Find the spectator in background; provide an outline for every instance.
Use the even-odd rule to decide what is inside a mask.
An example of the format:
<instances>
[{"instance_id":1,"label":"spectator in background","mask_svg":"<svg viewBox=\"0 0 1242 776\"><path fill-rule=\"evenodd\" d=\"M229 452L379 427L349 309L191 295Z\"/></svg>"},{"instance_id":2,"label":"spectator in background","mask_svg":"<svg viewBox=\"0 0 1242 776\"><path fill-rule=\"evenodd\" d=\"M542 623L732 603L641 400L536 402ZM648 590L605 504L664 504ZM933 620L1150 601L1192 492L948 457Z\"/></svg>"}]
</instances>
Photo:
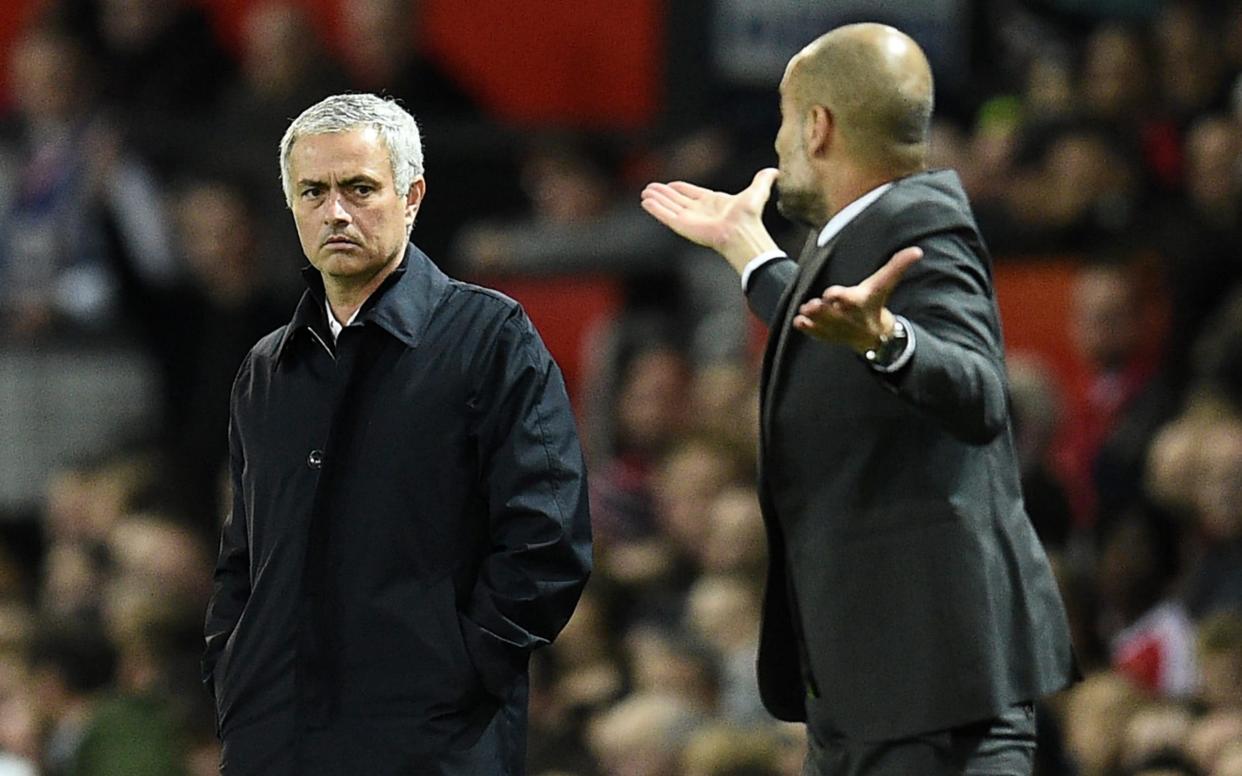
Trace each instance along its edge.
<instances>
[{"instance_id":1,"label":"spectator in background","mask_svg":"<svg viewBox=\"0 0 1242 776\"><path fill-rule=\"evenodd\" d=\"M1075 278L1071 303L1070 338L1083 369L1083 378L1068 387L1065 421L1056 452L1058 469L1068 489L1078 527L1085 528L1094 525L1098 515L1096 466L1099 453L1109 438L1118 428L1131 404L1149 383L1155 370L1151 354L1144 349L1147 317L1134 270L1130 265L1101 264L1083 267Z\"/></svg>"},{"instance_id":2,"label":"spectator in background","mask_svg":"<svg viewBox=\"0 0 1242 776\"><path fill-rule=\"evenodd\" d=\"M781 776L781 746L778 736L772 732L720 725L701 729L687 743L682 758L682 776Z\"/></svg>"},{"instance_id":3,"label":"spectator in background","mask_svg":"<svg viewBox=\"0 0 1242 776\"><path fill-rule=\"evenodd\" d=\"M281 193L270 185L274 145L271 138L279 138L290 118L306 105L345 89L346 78L319 39L318 32L310 23L304 6L287 0L266 0L247 5L243 12L238 78L226 87L212 121L201 124L199 145L205 157L200 163L206 178L223 177L240 182L236 194L245 196L247 214L245 230L263 261L244 274L250 284L280 287L291 304L299 291L291 282L304 260L294 235L286 228L287 206Z\"/></svg>"},{"instance_id":4,"label":"spectator in background","mask_svg":"<svg viewBox=\"0 0 1242 776\"><path fill-rule=\"evenodd\" d=\"M667 693L647 691L635 693L592 720L589 735L590 744L602 776L683 776L680 760L682 749L704 718L687 701Z\"/></svg>"},{"instance_id":5,"label":"spectator in background","mask_svg":"<svg viewBox=\"0 0 1242 776\"><path fill-rule=\"evenodd\" d=\"M688 629L713 649L719 662L720 684L719 699L720 717L738 725L757 725L766 723L768 719L760 698L753 668L758 653L761 594L756 580L716 575L705 575L698 579L687 594L686 617Z\"/></svg>"},{"instance_id":6,"label":"spectator in background","mask_svg":"<svg viewBox=\"0 0 1242 776\"><path fill-rule=\"evenodd\" d=\"M1110 776L1115 773L1120 764L1124 741L1123 733L1140 704L1142 695L1128 680L1116 674L1106 672L1093 675L1069 691L1065 700L1064 728L1066 739L1066 748L1080 776Z\"/></svg>"},{"instance_id":7,"label":"spectator in background","mask_svg":"<svg viewBox=\"0 0 1242 776\"><path fill-rule=\"evenodd\" d=\"M1232 709L1212 710L1195 720L1187 737L1184 747L1191 761L1204 773L1216 776L1216 767L1233 746L1242 740L1242 710Z\"/></svg>"},{"instance_id":8,"label":"spectator in background","mask_svg":"<svg viewBox=\"0 0 1242 776\"><path fill-rule=\"evenodd\" d=\"M531 706L531 734L527 762L531 773L536 774L553 765L570 766L577 773L592 773L592 759L586 748L586 723L590 717L602 711L626 694L626 682L619 659L619 643L622 630L612 612L608 596L600 592L609 582L598 578L585 590L573 615L554 644L538 656L532 665Z\"/></svg>"},{"instance_id":9,"label":"spectator in background","mask_svg":"<svg viewBox=\"0 0 1242 776\"><path fill-rule=\"evenodd\" d=\"M96 110L87 75L91 67L80 44L59 29L36 26L22 35L10 53L16 134L0 142L0 155L9 162L0 166L0 315L6 339L24 341L71 331L74 335L116 333L124 319L125 290L131 277L153 285L167 284L173 275L169 236L156 183Z\"/></svg>"},{"instance_id":10,"label":"spectator in background","mask_svg":"<svg viewBox=\"0 0 1242 776\"><path fill-rule=\"evenodd\" d=\"M1242 262L1237 261L1242 237L1242 133L1235 121L1217 113L1200 117L1188 127L1184 148L1185 164L1183 195L1166 205L1155 230L1164 287L1169 289L1172 318L1164 371L1181 387L1190 379L1193 344L1242 278Z\"/></svg>"},{"instance_id":11,"label":"spectator in background","mask_svg":"<svg viewBox=\"0 0 1242 776\"><path fill-rule=\"evenodd\" d=\"M1013 184L1006 188L1006 218L995 237L997 249L1013 254L1062 254L1109 248L1132 229L1137 214L1139 186L1133 164L1107 135L1097 128L1074 125L1051 133L1036 154L1033 163L1021 169Z\"/></svg>"},{"instance_id":12,"label":"spectator in background","mask_svg":"<svg viewBox=\"0 0 1242 776\"><path fill-rule=\"evenodd\" d=\"M650 480L657 463L686 428L686 393L691 374L685 358L673 344L640 328L619 351L616 368L616 388L608 384L614 371L611 364L598 364L588 400L597 413L588 442L593 468L592 500L596 510L594 519L601 551L614 541L644 539L654 528L656 519Z\"/></svg>"},{"instance_id":13,"label":"spectator in background","mask_svg":"<svg viewBox=\"0 0 1242 776\"><path fill-rule=\"evenodd\" d=\"M197 121L208 115L234 74L234 63L219 44L202 8L186 0L57 0L51 7L56 18L64 19L87 44L98 63L99 84L103 101L121 124L127 142L141 149L164 176L174 174L188 158L196 157Z\"/></svg>"},{"instance_id":14,"label":"spectator in background","mask_svg":"<svg viewBox=\"0 0 1242 776\"><path fill-rule=\"evenodd\" d=\"M622 645L627 673L635 693L665 694L677 698L706 720L720 711L721 687L720 666L712 649L677 623L663 622L652 619L634 619Z\"/></svg>"},{"instance_id":15,"label":"spectator in background","mask_svg":"<svg viewBox=\"0 0 1242 776\"><path fill-rule=\"evenodd\" d=\"M1200 665L1200 699L1209 708L1242 710L1242 610L1217 612L1204 619L1198 629L1198 658Z\"/></svg>"},{"instance_id":16,"label":"spectator in background","mask_svg":"<svg viewBox=\"0 0 1242 776\"><path fill-rule=\"evenodd\" d=\"M708 511L706 534L696 556L704 574L722 574L752 583L756 588L761 584L766 565L765 531L757 494L753 486L733 483L720 489L711 501Z\"/></svg>"},{"instance_id":17,"label":"spectator in background","mask_svg":"<svg viewBox=\"0 0 1242 776\"><path fill-rule=\"evenodd\" d=\"M28 663L29 644L34 631L34 618L28 607L18 600L5 600L0 606L0 776L36 776L35 764L39 756L39 731Z\"/></svg>"},{"instance_id":18,"label":"spectator in background","mask_svg":"<svg viewBox=\"0 0 1242 776\"><path fill-rule=\"evenodd\" d=\"M420 116L427 115L433 127L441 120L468 118L478 113L476 104L430 52L421 30L421 9L419 0L339 0L343 37L341 55L352 87L357 90L384 94L398 99L408 106L417 106Z\"/></svg>"},{"instance_id":19,"label":"spectator in background","mask_svg":"<svg viewBox=\"0 0 1242 776\"><path fill-rule=\"evenodd\" d=\"M115 650L103 634L88 627L64 625L50 622L40 626L29 645L28 658L40 724L46 731L40 759L41 769L50 776L68 776L74 772L82 745L89 731L93 713L101 695L112 679L115 668Z\"/></svg>"},{"instance_id":20,"label":"spectator in background","mask_svg":"<svg viewBox=\"0 0 1242 776\"><path fill-rule=\"evenodd\" d=\"M1182 0L1164 3L1153 21L1152 28L1156 55L1154 72L1158 77L1161 106L1178 130L1184 130L1197 116L1221 110L1225 107L1227 95L1221 37L1214 34L1201 8L1190 2Z\"/></svg>"},{"instance_id":21,"label":"spectator in background","mask_svg":"<svg viewBox=\"0 0 1242 776\"><path fill-rule=\"evenodd\" d=\"M700 364L694 369L688 393L691 424L698 431L721 441L751 461L757 459L757 444L759 429L759 381L753 366L748 360L738 358Z\"/></svg>"},{"instance_id":22,"label":"spectator in background","mask_svg":"<svg viewBox=\"0 0 1242 776\"><path fill-rule=\"evenodd\" d=\"M163 370L164 415L162 441L174 460L169 470L178 487L169 489L176 505L212 534L220 518L219 481L227 453L226 435L229 391L235 374L251 344L287 320L286 306L267 280L268 265L280 264L262 249L251 195L231 178L189 178L175 191L173 209L185 281L168 288L145 288L142 306L145 339Z\"/></svg>"},{"instance_id":23,"label":"spectator in background","mask_svg":"<svg viewBox=\"0 0 1242 776\"><path fill-rule=\"evenodd\" d=\"M1171 594L1179 547L1171 528L1156 517L1135 510L1105 526L1099 551L1096 584L1100 592L1100 606L1097 618L1102 640L1110 645L1111 660L1114 670L1148 692L1169 697L1188 697L1198 684L1194 626L1183 603Z\"/></svg>"},{"instance_id":24,"label":"spectator in background","mask_svg":"<svg viewBox=\"0 0 1242 776\"><path fill-rule=\"evenodd\" d=\"M1132 714L1125 728L1120 760L1121 765L1129 772L1148 766L1160 757L1179 756L1184 742L1193 722L1193 714L1185 703L1155 700L1145 703Z\"/></svg>"},{"instance_id":25,"label":"spectator in background","mask_svg":"<svg viewBox=\"0 0 1242 776\"><path fill-rule=\"evenodd\" d=\"M1242 417L1233 414L1204 429L1198 438L1200 469L1194 483L1193 498L1195 521L1192 535L1197 545L1185 582L1186 605L1194 617L1201 618L1225 609L1242 611Z\"/></svg>"},{"instance_id":26,"label":"spectator in background","mask_svg":"<svg viewBox=\"0 0 1242 776\"><path fill-rule=\"evenodd\" d=\"M460 233L453 254L464 271L476 276L612 275L623 283L625 317L660 316L671 320L694 363L700 364L737 357L743 351L746 333L744 314L728 274L702 249L688 250L619 195L619 149L610 140L579 134L550 134L537 137L529 144L522 160L521 178L530 211L517 219L469 223ZM666 163L709 169L711 164L670 150ZM705 141L704 156L719 151L719 147ZM669 262L670 253L685 260Z\"/></svg>"},{"instance_id":27,"label":"spectator in background","mask_svg":"<svg viewBox=\"0 0 1242 776\"><path fill-rule=\"evenodd\" d=\"M1176 128L1156 109L1159 98L1151 72L1152 58L1148 41L1140 28L1106 23L1093 30L1086 41L1079 81L1082 117L1105 134L1105 144L1116 149L1121 159L1137 163L1141 181L1165 189L1172 189L1177 185L1180 172L1178 160Z\"/></svg>"},{"instance_id":28,"label":"spectator in background","mask_svg":"<svg viewBox=\"0 0 1242 776\"><path fill-rule=\"evenodd\" d=\"M1064 487L1052 468L1052 447L1061 419L1060 400L1055 383L1045 367L1035 358L1012 354L1007 359L1015 444L1021 478L1024 501L1033 526L1046 549L1066 550L1072 530L1072 512Z\"/></svg>"}]
</instances>

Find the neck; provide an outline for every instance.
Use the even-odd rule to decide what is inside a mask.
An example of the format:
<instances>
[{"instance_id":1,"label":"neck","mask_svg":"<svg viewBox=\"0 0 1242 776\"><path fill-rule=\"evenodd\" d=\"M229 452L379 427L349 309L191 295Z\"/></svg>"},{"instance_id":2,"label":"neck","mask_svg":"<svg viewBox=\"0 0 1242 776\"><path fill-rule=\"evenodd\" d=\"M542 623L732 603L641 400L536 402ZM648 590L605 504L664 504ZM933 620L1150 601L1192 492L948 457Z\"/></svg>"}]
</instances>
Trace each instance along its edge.
<instances>
[{"instance_id":1,"label":"neck","mask_svg":"<svg viewBox=\"0 0 1242 776\"><path fill-rule=\"evenodd\" d=\"M891 173L855 168L844 170L842 175L832 183L827 200L830 205L829 219L837 214L848 205L874 189L885 183L890 182L901 176Z\"/></svg>"},{"instance_id":2,"label":"neck","mask_svg":"<svg viewBox=\"0 0 1242 776\"><path fill-rule=\"evenodd\" d=\"M325 295L335 317L342 324L350 318L400 264L405 254L404 246L393 258L373 275L366 279L360 280L323 275Z\"/></svg>"}]
</instances>

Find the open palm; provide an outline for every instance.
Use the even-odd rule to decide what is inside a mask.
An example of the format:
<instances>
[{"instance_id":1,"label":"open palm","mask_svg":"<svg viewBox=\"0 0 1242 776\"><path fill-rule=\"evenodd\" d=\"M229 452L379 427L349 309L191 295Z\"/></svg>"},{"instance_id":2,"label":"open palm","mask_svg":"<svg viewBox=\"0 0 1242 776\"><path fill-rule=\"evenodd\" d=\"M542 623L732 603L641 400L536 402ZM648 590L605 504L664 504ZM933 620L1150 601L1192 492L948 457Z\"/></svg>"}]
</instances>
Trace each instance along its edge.
<instances>
[{"instance_id":1,"label":"open palm","mask_svg":"<svg viewBox=\"0 0 1242 776\"><path fill-rule=\"evenodd\" d=\"M802 304L793 322L794 328L818 339L846 344L860 352L875 346L877 341L892 331L894 316L886 307L887 300L905 272L923 256L923 250L915 245L898 251L878 270L855 286L830 286L821 295Z\"/></svg>"},{"instance_id":2,"label":"open palm","mask_svg":"<svg viewBox=\"0 0 1242 776\"><path fill-rule=\"evenodd\" d=\"M681 181L649 184L642 192L641 203L644 210L681 236L698 244L715 250L735 264L735 257L743 262L762 252L774 248L775 244L762 224L762 213L778 174L777 169L765 168L757 173L749 186L736 194L728 194Z\"/></svg>"}]
</instances>

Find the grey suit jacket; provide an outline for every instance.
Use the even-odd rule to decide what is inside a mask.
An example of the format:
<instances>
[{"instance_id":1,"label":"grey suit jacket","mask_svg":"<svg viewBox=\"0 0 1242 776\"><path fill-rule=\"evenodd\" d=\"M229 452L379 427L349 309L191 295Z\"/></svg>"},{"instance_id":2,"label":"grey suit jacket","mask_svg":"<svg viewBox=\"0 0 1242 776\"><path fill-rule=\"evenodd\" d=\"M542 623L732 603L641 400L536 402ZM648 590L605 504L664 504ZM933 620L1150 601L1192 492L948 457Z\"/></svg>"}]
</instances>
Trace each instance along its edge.
<instances>
[{"instance_id":1,"label":"grey suit jacket","mask_svg":"<svg viewBox=\"0 0 1242 776\"><path fill-rule=\"evenodd\" d=\"M1046 557L1024 512L1010 428L1001 333L993 292L990 261L955 173L931 171L900 180L821 250L812 241L797 265L787 259L764 266L750 279L750 305L771 327L763 368L760 495L770 543L770 563L758 671L764 703L780 719L808 721L822 732L864 740L889 740L992 717L1007 706L1063 688L1076 676L1065 613ZM791 328L798 305L834 284L853 285L867 277L899 249L911 245L922 246L925 256L908 271L889 298L888 308L909 319L917 345L911 362L891 376L878 373L847 347L815 341Z\"/></svg>"}]
</instances>

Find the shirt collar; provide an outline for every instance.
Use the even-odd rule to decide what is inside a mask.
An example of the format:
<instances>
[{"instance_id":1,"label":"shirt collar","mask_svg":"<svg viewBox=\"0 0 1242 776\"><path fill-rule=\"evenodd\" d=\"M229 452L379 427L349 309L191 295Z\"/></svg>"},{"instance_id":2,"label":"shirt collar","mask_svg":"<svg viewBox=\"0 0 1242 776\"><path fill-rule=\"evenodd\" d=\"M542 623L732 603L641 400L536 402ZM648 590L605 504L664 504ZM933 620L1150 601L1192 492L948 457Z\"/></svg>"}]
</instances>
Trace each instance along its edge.
<instances>
[{"instance_id":1,"label":"shirt collar","mask_svg":"<svg viewBox=\"0 0 1242 776\"><path fill-rule=\"evenodd\" d=\"M357 322L372 322L411 348L416 347L433 310L449 286L450 280L425 254L411 243L402 262L367 299L347 324ZM277 347L275 363L279 363L294 338L309 328L320 336L331 335L328 321L333 320L328 309L321 275L315 268L308 266L301 270L307 287Z\"/></svg>"},{"instance_id":2,"label":"shirt collar","mask_svg":"<svg viewBox=\"0 0 1242 776\"><path fill-rule=\"evenodd\" d=\"M823 247L865 209L893 186L893 182L889 181L867 192L844 207L829 220L817 237L817 246Z\"/></svg>"},{"instance_id":3,"label":"shirt collar","mask_svg":"<svg viewBox=\"0 0 1242 776\"><path fill-rule=\"evenodd\" d=\"M358 315L361 310L361 306L355 310L344 324L340 323L336 318L331 309L330 303L325 298L324 305L326 313L326 318L329 330L334 340L338 338L343 328L349 326L357 319Z\"/></svg>"}]
</instances>

